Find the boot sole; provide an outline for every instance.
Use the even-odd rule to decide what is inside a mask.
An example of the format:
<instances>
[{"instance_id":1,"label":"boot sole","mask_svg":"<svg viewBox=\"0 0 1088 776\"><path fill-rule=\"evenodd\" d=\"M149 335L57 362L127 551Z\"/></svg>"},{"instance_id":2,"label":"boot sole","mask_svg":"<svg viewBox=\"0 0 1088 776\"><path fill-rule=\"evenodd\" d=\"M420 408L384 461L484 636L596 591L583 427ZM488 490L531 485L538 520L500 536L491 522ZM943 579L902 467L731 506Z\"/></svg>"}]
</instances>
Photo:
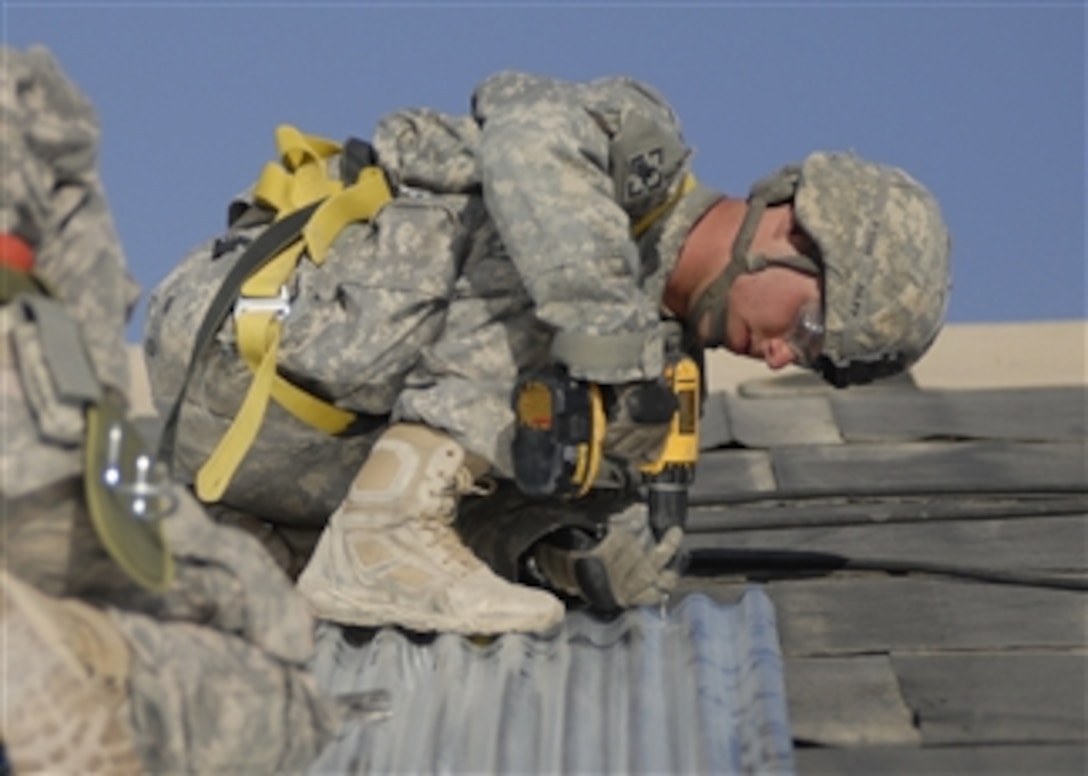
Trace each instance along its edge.
<instances>
[{"instance_id":1,"label":"boot sole","mask_svg":"<svg viewBox=\"0 0 1088 776\"><path fill-rule=\"evenodd\" d=\"M424 614L414 613L397 606L368 604L364 611L355 603L342 602L326 592L314 593L300 588L315 618L346 626L371 627L395 626L422 633L447 632L463 635L491 636L511 632L533 633L543 635L557 630L563 621L563 610L558 617L538 625L519 620L509 619L497 621L445 616L431 613Z\"/></svg>"}]
</instances>

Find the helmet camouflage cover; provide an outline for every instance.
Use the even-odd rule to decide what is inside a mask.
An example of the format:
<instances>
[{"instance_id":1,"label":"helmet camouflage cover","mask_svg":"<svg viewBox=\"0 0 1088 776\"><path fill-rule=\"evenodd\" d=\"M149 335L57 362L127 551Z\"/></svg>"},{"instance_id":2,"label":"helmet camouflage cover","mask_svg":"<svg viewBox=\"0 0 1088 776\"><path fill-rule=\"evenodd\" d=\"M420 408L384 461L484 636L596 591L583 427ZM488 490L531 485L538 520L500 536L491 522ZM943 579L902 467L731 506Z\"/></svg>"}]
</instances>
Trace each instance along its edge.
<instances>
[{"instance_id":1,"label":"helmet camouflage cover","mask_svg":"<svg viewBox=\"0 0 1088 776\"><path fill-rule=\"evenodd\" d=\"M950 236L933 195L902 169L866 161L851 153L816 152L802 162L794 203L796 219L819 247L823 272L825 333L819 368L826 379L837 385L864 382L901 371L917 361L933 343L945 319L950 287Z\"/></svg>"}]
</instances>

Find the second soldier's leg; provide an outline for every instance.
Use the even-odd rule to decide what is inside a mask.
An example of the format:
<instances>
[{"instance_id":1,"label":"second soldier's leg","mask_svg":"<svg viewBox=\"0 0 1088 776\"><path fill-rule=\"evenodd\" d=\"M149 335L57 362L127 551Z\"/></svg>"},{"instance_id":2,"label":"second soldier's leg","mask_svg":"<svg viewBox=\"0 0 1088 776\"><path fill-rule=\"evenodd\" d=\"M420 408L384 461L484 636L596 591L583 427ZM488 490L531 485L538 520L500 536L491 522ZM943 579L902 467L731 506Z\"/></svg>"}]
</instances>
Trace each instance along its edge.
<instances>
[{"instance_id":1,"label":"second soldier's leg","mask_svg":"<svg viewBox=\"0 0 1088 776\"><path fill-rule=\"evenodd\" d=\"M190 623L164 623L136 613L99 609L77 600L47 596L0 568L0 668L4 690L0 695L0 735L16 773L264 773L301 772L319 753L340 722L338 706L321 695L301 665L278 659L243 639Z\"/></svg>"},{"instance_id":2,"label":"second soldier's leg","mask_svg":"<svg viewBox=\"0 0 1088 776\"><path fill-rule=\"evenodd\" d=\"M131 647L133 657L129 678L131 718L142 755L152 773L301 773L315 759L342 722L338 704L320 693L303 665L278 659L248 641L191 623L162 623L144 616L115 610L110 614Z\"/></svg>"},{"instance_id":3,"label":"second soldier's leg","mask_svg":"<svg viewBox=\"0 0 1088 776\"><path fill-rule=\"evenodd\" d=\"M57 599L42 593L0 566L0 718L0 736L15 773L99 773L134 774L148 771L140 756L130 718L128 683L132 659L126 642L106 612L72 599Z\"/></svg>"}]
</instances>

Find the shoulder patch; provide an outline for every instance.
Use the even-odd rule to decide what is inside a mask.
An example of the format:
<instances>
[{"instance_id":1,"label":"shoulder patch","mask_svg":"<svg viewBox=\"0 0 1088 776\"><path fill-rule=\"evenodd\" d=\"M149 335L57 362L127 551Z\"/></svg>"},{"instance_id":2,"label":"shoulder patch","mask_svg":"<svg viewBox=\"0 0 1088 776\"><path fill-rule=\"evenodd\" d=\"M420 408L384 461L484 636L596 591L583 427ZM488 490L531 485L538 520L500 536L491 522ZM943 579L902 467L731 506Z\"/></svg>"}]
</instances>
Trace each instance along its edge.
<instances>
[{"instance_id":1,"label":"shoulder patch","mask_svg":"<svg viewBox=\"0 0 1088 776\"><path fill-rule=\"evenodd\" d=\"M635 200L657 191L664 185L665 180L664 169L664 152L660 146L646 151L635 154L628 159L627 168L628 172L625 184L625 196L627 200Z\"/></svg>"}]
</instances>

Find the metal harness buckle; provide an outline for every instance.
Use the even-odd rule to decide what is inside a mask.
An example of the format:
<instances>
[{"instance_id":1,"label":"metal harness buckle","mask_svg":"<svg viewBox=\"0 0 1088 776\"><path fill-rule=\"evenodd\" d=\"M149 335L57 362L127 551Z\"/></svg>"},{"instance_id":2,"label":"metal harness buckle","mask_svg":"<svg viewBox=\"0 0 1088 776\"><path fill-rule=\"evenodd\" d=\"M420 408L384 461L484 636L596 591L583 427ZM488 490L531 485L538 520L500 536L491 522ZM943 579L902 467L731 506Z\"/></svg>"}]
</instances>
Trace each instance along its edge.
<instances>
[{"instance_id":1,"label":"metal harness buckle","mask_svg":"<svg viewBox=\"0 0 1088 776\"><path fill-rule=\"evenodd\" d=\"M232 316L236 319L241 315L252 312L272 312L278 320L283 320L289 315L291 308L291 303L287 287L281 285L278 296L274 297L250 297L239 295L234 304Z\"/></svg>"}]
</instances>

